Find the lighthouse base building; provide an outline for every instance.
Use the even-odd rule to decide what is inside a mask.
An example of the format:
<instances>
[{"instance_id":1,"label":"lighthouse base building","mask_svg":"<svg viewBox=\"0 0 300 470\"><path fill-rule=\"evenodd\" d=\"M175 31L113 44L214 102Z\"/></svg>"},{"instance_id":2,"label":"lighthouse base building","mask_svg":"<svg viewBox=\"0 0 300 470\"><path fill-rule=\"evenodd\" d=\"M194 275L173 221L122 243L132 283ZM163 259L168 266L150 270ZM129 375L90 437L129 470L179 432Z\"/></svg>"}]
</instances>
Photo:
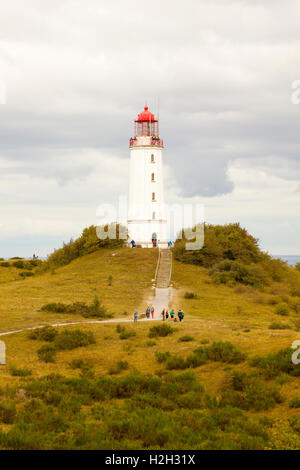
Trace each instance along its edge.
<instances>
[{"instance_id":1,"label":"lighthouse base building","mask_svg":"<svg viewBox=\"0 0 300 470\"><path fill-rule=\"evenodd\" d=\"M128 226L129 242L134 241L136 246L147 247L168 247L167 234L167 219L165 215L164 200L162 154L163 142L159 137L158 121L153 114L149 111L146 105L144 111L138 115L135 125L135 129L134 138L130 138L130 176L129 183Z\"/></svg>"}]
</instances>

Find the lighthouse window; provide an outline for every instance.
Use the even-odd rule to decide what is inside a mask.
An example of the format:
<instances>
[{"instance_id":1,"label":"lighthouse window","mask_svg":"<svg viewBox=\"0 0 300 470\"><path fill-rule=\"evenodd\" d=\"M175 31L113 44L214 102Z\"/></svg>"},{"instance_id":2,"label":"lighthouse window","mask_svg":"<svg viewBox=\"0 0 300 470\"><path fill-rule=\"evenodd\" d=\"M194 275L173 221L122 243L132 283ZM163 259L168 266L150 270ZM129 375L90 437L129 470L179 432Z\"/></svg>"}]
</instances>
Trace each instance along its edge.
<instances>
[{"instance_id":1,"label":"lighthouse window","mask_svg":"<svg viewBox=\"0 0 300 470\"><path fill-rule=\"evenodd\" d=\"M156 216L155 218L156 215L154 211L152 214L152 219L155 220Z\"/></svg>"},{"instance_id":2,"label":"lighthouse window","mask_svg":"<svg viewBox=\"0 0 300 470\"><path fill-rule=\"evenodd\" d=\"M152 196L152 201L155 201L155 194L153 191Z\"/></svg>"},{"instance_id":3,"label":"lighthouse window","mask_svg":"<svg viewBox=\"0 0 300 470\"><path fill-rule=\"evenodd\" d=\"M154 182L155 180L155 175L153 172L151 176L151 181Z\"/></svg>"},{"instance_id":4,"label":"lighthouse window","mask_svg":"<svg viewBox=\"0 0 300 470\"><path fill-rule=\"evenodd\" d=\"M154 155L155 154L151 154L151 163L154 163L155 162Z\"/></svg>"}]
</instances>

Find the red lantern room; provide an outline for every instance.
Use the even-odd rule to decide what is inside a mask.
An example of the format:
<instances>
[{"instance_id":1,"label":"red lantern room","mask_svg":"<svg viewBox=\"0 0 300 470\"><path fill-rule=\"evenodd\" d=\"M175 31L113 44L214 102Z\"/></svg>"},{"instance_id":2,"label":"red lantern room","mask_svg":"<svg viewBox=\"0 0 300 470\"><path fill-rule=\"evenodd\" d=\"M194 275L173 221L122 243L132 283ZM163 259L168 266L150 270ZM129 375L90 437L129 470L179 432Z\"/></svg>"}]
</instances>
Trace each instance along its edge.
<instances>
[{"instance_id":1,"label":"red lantern room","mask_svg":"<svg viewBox=\"0 0 300 470\"><path fill-rule=\"evenodd\" d=\"M143 112L139 114L137 120L135 120L135 136L143 135L150 136L158 137L158 120L156 120L154 114L153 114L149 111L147 106L145 106Z\"/></svg>"},{"instance_id":2,"label":"red lantern room","mask_svg":"<svg viewBox=\"0 0 300 470\"><path fill-rule=\"evenodd\" d=\"M148 106L144 106L144 111L139 114L137 120L135 120L135 127L134 138L130 140L130 146L134 146L138 145L138 138L142 136L147 136L151 137L151 141L150 145L163 147L163 141L159 137L159 122L155 118L154 114L149 111Z\"/></svg>"}]
</instances>

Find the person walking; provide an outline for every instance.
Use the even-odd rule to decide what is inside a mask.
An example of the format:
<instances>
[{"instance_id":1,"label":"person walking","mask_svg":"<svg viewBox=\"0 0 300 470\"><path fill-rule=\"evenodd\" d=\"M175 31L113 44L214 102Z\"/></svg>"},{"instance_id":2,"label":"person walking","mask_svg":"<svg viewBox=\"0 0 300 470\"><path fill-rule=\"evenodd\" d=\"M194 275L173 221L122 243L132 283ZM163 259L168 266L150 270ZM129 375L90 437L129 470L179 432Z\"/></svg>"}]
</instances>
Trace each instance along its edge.
<instances>
[{"instance_id":1,"label":"person walking","mask_svg":"<svg viewBox=\"0 0 300 470\"><path fill-rule=\"evenodd\" d=\"M184 313L181 308L178 312L178 318L180 322L182 321L184 316Z\"/></svg>"},{"instance_id":2,"label":"person walking","mask_svg":"<svg viewBox=\"0 0 300 470\"><path fill-rule=\"evenodd\" d=\"M152 319L154 318L154 308L152 304L151 311L150 309L151 313Z\"/></svg>"},{"instance_id":3,"label":"person walking","mask_svg":"<svg viewBox=\"0 0 300 470\"><path fill-rule=\"evenodd\" d=\"M167 309L166 311L166 319L167 321L169 317L169 313Z\"/></svg>"},{"instance_id":4,"label":"person walking","mask_svg":"<svg viewBox=\"0 0 300 470\"><path fill-rule=\"evenodd\" d=\"M165 321L165 309L163 309L161 313L162 316L162 320Z\"/></svg>"},{"instance_id":5,"label":"person walking","mask_svg":"<svg viewBox=\"0 0 300 470\"><path fill-rule=\"evenodd\" d=\"M134 322L137 322L138 320L138 313L136 310L134 313Z\"/></svg>"},{"instance_id":6,"label":"person walking","mask_svg":"<svg viewBox=\"0 0 300 470\"><path fill-rule=\"evenodd\" d=\"M148 318L149 320L150 316L150 307L148 306L146 310L146 318Z\"/></svg>"},{"instance_id":7,"label":"person walking","mask_svg":"<svg viewBox=\"0 0 300 470\"><path fill-rule=\"evenodd\" d=\"M174 318L174 313L175 315L174 310L173 308L170 312L170 317L173 321Z\"/></svg>"}]
</instances>

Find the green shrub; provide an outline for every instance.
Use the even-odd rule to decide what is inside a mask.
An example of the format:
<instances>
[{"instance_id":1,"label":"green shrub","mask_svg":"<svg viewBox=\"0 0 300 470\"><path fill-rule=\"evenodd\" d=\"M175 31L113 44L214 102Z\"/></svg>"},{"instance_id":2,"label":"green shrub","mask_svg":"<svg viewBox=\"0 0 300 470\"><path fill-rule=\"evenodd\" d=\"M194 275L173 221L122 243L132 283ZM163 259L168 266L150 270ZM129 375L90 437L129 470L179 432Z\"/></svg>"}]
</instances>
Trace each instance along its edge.
<instances>
[{"instance_id":1,"label":"green shrub","mask_svg":"<svg viewBox=\"0 0 300 470\"><path fill-rule=\"evenodd\" d=\"M168 351L163 353L156 350L155 355L157 362L162 363L167 361L171 356L170 352Z\"/></svg>"},{"instance_id":2,"label":"green shrub","mask_svg":"<svg viewBox=\"0 0 300 470\"><path fill-rule=\"evenodd\" d=\"M266 272L264 270L260 265L252 263L253 264L245 264L238 260L224 260L214 265L209 272L212 277L213 281L217 284L224 283L236 283L260 287L268 283Z\"/></svg>"},{"instance_id":3,"label":"green shrub","mask_svg":"<svg viewBox=\"0 0 300 470\"><path fill-rule=\"evenodd\" d=\"M79 358L77 359L73 359L69 364L70 368L75 369L84 369L88 367L91 367L91 364L89 360L81 359L83 358Z\"/></svg>"},{"instance_id":4,"label":"green shrub","mask_svg":"<svg viewBox=\"0 0 300 470\"><path fill-rule=\"evenodd\" d=\"M81 347L87 346L96 342L94 336L93 332L90 331L86 332L77 329L75 330L65 330L56 335L54 341L54 346L56 350L71 350L76 348Z\"/></svg>"},{"instance_id":5,"label":"green shrub","mask_svg":"<svg viewBox=\"0 0 300 470\"><path fill-rule=\"evenodd\" d=\"M53 342L58 333L57 329L51 326L46 326L42 328L37 328L33 330L30 331L28 335L29 339L45 341L49 342Z\"/></svg>"},{"instance_id":6,"label":"green shrub","mask_svg":"<svg viewBox=\"0 0 300 470\"><path fill-rule=\"evenodd\" d=\"M14 261L12 264L12 266L18 269L23 269L25 268L25 264L23 260L16 260L18 261Z\"/></svg>"},{"instance_id":7,"label":"green shrub","mask_svg":"<svg viewBox=\"0 0 300 470\"><path fill-rule=\"evenodd\" d=\"M130 329L125 329L124 327L124 330L122 330L119 336L119 337L121 340L125 340L130 338L136 336L136 332L135 331Z\"/></svg>"},{"instance_id":8,"label":"green shrub","mask_svg":"<svg viewBox=\"0 0 300 470\"><path fill-rule=\"evenodd\" d=\"M6 404L0 403L0 422L4 423L5 424L12 424L15 418L16 414L16 408L15 404Z\"/></svg>"},{"instance_id":9,"label":"green shrub","mask_svg":"<svg viewBox=\"0 0 300 470\"><path fill-rule=\"evenodd\" d=\"M184 297L186 299L193 299L197 298L197 295L195 293L191 292L185 292Z\"/></svg>"},{"instance_id":10,"label":"green shrub","mask_svg":"<svg viewBox=\"0 0 300 470\"><path fill-rule=\"evenodd\" d=\"M286 329L291 329L291 326L290 325L278 322L272 322L269 326L268 328L271 329L279 330Z\"/></svg>"},{"instance_id":11,"label":"green shrub","mask_svg":"<svg viewBox=\"0 0 300 470\"><path fill-rule=\"evenodd\" d=\"M189 342L194 340L194 337L190 335L186 335L179 337L178 341L181 342Z\"/></svg>"},{"instance_id":12,"label":"green shrub","mask_svg":"<svg viewBox=\"0 0 300 470\"><path fill-rule=\"evenodd\" d=\"M296 397L291 400L290 399L289 406L291 408L300 408L300 398L298 397Z\"/></svg>"},{"instance_id":13,"label":"green shrub","mask_svg":"<svg viewBox=\"0 0 300 470\"><path fill-rule=\"evenodd\" d=\"M10 263L8 262L1 262L0 265L0 267L9 268L10 267Z\"/></svg>"},{"instance_id":14,"label":"green shrub","mask_svg":"<svg viewBox=\"0 0 300 470\"><path fill-rule=\"evenodd\" d=\"M204 247L200 250L185 250L186 237L176 240L173 252L175 259L186 263L197 264L206 267L211 267L215 264L220 262L225 259L234 260L238 259L247 264L254 262L255 263L263 259L263 255L260 250L258 244L258 240L253 237L237 223L236 224L216 225L204 224Z\"/></svg>"},{"instance_id":15,"label":"green shrub","mask_svg":"<svg viewBox=\"0 0 300 470\"><path fill-rule=\"evenodd\" d=\"M220 407L226 407L230 406L238 408L245 410L254 410L256 411L267 410L276 406L277 403L281 403L282 399L279 393L276 389L269 390L252 380L248 382L244 389L240 392L241 391L229 391L223 392L220 402Z\"/></svg>"},{"instance_id":16,"label":"green shrub","mask_svg":"<svg viewBox=\"0 0 300 470\"><path fill-rule=\"evenodd\" d=\"M256 356L249 361L251 366L260 368L262 374L268 379L272 378L284 373L294 376L300 376L300 368L292 363L292 355L294 350L290 348L286 348L278 351L278 352L270 354L266 356Z\"/></svg>"},{"instance_id":17,"label":"green shrub","mask_svg":"<svg viewBox=\"0 0 300 470\"><path fill-rule=\"evenodd\" d=\"M124 246L126 244L126 240L119 238L119 232L121 228L119 224L116 224L116 238L114 239L109 238L101 239L97 236L97 227L93 226L84 229L81 236L75 240L71 239L69 243L64 243L62 248L56 250L49 256L47 261L43 263L43 269L50 269L53 267L57 267L69 264L73 260L84 255L94 252L102 248L116 248ZM108 225L99 227L107 231Z\"/></svg>"},{"instance_id":18,"label":"green shrub","mask_svg":"<svg viewBox=\"0 0 300 470\"><path fill-rule=\"evenodd\" d=\"M106 308L102 304L98 297L96 295L93 302L90 306L82 302L76 302L72 304L56 303L50 303L43 306L41 308L42 311L52 312L59 313L80 314L86 318L90 317L105 318L111 318L112 315L108 314Z\"/></svg>"},{"instance_id":19,"label":"green shrub","mask_svg":"<svg viewBox=\"0 0 300 470\"><path fill-rule=\"evenodd\" d=\"M126 329L124 325L117 324L116 327L116 329L117 333L121 333L122 332L126 330L124 329Z\"/></svg>"},{"instance_id":20,"label":"green shrub","mask_svg":"<svg viewBox=\"0 0 300 470\"><path fill-rule=\"evenodd\" d=\"M275 308L275 313L282 316L287 316L289 313L289 306L284 302L277 304Z\"/></svg>"},{"instance_id":21,"label":"green shrub","mask_svg":"<svg viewBox=\"0 0 300 470\"><path fill-rule=\"evenodd\" d=\"M236 364L243 361L246 357L245 354L241 353L235 346L228 342L214 342L211 346L205 347L200 347L194 350L194 352L190 354L185 358L179 355L170 355L170 353L164 353L167 355L163 357L163 353L158 353L157 359L161 358L160 362L166 362L166 369L173 370L199 367L206 363L210 360L220 362L232 363Z\"/></svg>"},{"instance_id":22,"label":"green shrub","mask_svg":"<svg viewBox=\"0 0 300 470\"><path fill-rule=\"evenodd\" d=\"M125 361L119 360L121 361L117 361L115 365L110 368L108 373L111 375L115 374L119 374L121 371L126 370L129 368L129 365L127 361Z\"/></svg>"},{"instance_id":23,"label":"green shrub","mask_svg":"<svg viewBox=\"0 0 300 470\"><path fill-rule=\"evenodd\" d=\"M18 368L12 365L11 367L10 365L10 372L12 376L26 377L32 375L32 371L31 369L23 368Z\"/></svg>"},{"instance_id":24,"label":"green shrub","mask_svg":"<svg viewBox=\"0 0 300 470\"><path fill-rule=\"evenodd\" d=\"M26 277L30 277L34 276L34 273L30 271L24 271L20 273L19 272L19 276L23 278L24 280Z\"/></svg>"},{"instance_id":25,"label":"green shrub","mask_svg":"<svg viewBox=\"0 0 300 470\"><path fill-rule=\"evenodd\" d=\"M56 350L54 346L52 345L43 345L37 351L39 359L46 363L55 362L55 356Z\"/></svg>"},{"instance_id":26,"label":"green shrub","mask_svg":"<svg viewBox=\"0 0 300 470\"><path fill-rule=\"evenodd\" d=\"M204 338L200 340L200 344L209 344L210 340L206 338Z\"/></svg>"},{"instance_id":27,"label":"green shrub","mask_svg":"<svg viewBox=\"0 0 300 470\"><path fill-rule=\"evenodd\" d=\"M221 342L213 342L211 346L205 347L201 347L195 350L194 352L199 355L199 354L205 357L206 359L219 362L233 363L236 364L241 362L245 360L246 355L238 350L234 345L227 341L225 342L219 341Z\"/></svg>"},{"instance_id":28,"label":"green shrub","mask_svg":"<svg viewBox=\"0 0 300 470\"><path fill-rule=\"evenodd\" d=\"M165 337L169 335L174 333L176 331L174 327L173 329L170 325L163 323L164 324L157 325L150 328L148 335L150 338L157 337Z\"/></svg>"}]
</instances>

